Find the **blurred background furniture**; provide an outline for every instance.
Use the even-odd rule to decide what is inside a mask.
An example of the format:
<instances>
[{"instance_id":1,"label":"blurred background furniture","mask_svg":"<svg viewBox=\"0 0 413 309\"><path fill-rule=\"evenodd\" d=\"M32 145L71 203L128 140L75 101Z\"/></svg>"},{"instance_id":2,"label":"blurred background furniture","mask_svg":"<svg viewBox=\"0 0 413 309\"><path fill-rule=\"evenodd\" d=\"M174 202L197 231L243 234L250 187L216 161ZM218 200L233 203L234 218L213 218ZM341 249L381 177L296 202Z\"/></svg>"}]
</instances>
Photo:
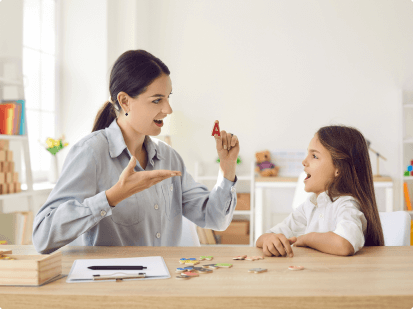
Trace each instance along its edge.
<instances>
[{"instance_id":1,"label":"blurred background furniture","mask_svg":"<svg viewBox=\"0 0 413 309\"><path fill-rule=\"evenodd\" d=\"M384 236L385 246L410 246L411 221L411 217L409 213L405 211L398 211L394 212L379 212L381 222Z\"/></svg>"}]
</instances>

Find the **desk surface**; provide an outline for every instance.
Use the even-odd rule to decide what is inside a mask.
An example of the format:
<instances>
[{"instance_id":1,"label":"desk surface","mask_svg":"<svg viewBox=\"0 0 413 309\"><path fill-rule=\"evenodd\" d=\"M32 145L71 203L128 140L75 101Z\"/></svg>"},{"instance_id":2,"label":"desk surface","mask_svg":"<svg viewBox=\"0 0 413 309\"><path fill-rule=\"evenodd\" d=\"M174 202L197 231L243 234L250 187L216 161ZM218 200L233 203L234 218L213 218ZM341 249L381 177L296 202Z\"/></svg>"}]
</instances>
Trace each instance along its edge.
<instances>
[{"instance_id":1,"label":"desk surface","mask_svg":"<svg viewBox=\"0 0 413 309\"><path fill-rule=\"evenodd\" d=\"M72 247L67 246L60 249L62 256L63 274L68 274L75 259L119 258L145 256L163 256L171 274L171 279L113 282L79 283L66 283L66 277L40 287L18 287L0 286L0 307L4 309L21 308L97 308L155 308L303 308L393 308L411 308L413 304L413 247L365 247L354 256L344 257L325 254L309 248L294 248L295 257L291 258L281 257L268 257L259 261L236 261L231 258L242 254L257 255L262 253L260 249L251 247ZM175 269L181 266L178 261L181 257L198 257L202 255L214 255L214 263L227 262L234 264L232 268L219 268L211 274L202 274L200 277L182 281L175 279ZM1 249L12 249L14 254L37 254L33 246L20 246L4 245ZM269 272L258 274L248 273L248 269L257 267L267 268ZM301 271L291 271L286 268L291 265L302 265L306 269Z\"/></svg>"}]
</instances>

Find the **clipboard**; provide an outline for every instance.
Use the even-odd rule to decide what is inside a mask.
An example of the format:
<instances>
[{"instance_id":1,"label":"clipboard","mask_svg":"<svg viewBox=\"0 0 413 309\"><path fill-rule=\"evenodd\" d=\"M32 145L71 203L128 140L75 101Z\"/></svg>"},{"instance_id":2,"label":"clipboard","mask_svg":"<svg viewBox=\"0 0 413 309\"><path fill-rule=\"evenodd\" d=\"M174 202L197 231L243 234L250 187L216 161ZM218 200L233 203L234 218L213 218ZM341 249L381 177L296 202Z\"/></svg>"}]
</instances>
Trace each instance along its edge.
<instances>
[{"instance_id":1,"label":"clipboard","mask_svg":"<svg viewBox=\"0 0 413 309\"><path fill-rule=\"evenodd\" d=\"M150 257L118 258L114 259L81 259L75 260L66 281L68 283L95 282L130 280L164 279L171 278L171 276L162 256L152 256ZM128 265L135 265L146 266L147 268L138 272L135 270L91 270L86 267L92 266L102 266L105 265L111 265L115 266Z\"/></svg>"}]
</instances>

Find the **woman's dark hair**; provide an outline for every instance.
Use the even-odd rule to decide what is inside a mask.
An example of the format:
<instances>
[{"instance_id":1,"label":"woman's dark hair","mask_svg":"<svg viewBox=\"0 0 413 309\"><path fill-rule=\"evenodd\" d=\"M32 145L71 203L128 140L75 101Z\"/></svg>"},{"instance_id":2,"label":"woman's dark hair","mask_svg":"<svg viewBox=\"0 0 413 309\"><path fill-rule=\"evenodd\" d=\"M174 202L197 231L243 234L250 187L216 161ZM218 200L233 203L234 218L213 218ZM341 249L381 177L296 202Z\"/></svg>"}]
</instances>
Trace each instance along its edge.
<instances>
[{"instance_id":1,"label":"woman's dark hair","mask_svg":"<svg viewBox=\"0 0 413 309\"><path fill-rule=\"evenodd\" d=\"M103 129L109 126L117 116L115 109L121 111L120 103L117 100L117 96L119 92L125 92L131 97L135 97L146 91L148 86L157 78L163 74L171 75L168 68L162 61L151 54L143 50L129 50L122 54L115 62L111 70L109 86L110 98L101 108L98 112L94 122L92 132Z\"/></svg>"},{"instance_id":2,"label":"woman's dark hair","mask_svg":"<svg viewBox=\"0 0 413 309\"><path fill-rule=\"evenodd\" d=\"M319 129L316 134L321 143L331 154L334 166L338 169L339 173L334 180L327 184L326 189L328 195L332 202L335 197L350 195L360 203L361 209L367 220L367 229L365 242L365 246L384 246L384 238L380 219L376 203L372 171L367 143L363 135L355 128L344 126L326 126Z\"/></svg>"}]
</instances>

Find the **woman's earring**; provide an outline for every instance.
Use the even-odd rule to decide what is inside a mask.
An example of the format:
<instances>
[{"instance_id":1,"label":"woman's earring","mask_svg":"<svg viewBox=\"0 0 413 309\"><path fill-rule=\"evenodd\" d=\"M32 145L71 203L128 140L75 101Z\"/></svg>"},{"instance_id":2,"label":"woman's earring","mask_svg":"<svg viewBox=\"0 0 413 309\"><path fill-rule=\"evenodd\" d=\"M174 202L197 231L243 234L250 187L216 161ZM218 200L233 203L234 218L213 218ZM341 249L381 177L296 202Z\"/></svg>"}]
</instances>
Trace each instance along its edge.
<instances>
[{"instance_id":1,"label":"woman's earring","mask_svg":"<svg viewBox=\"0 0 413 309\"><path fill-rule=\"evenodd\" d=\"M125 116L128 116L128 113L126 113Z\"/></svg>"}]
</instances>

